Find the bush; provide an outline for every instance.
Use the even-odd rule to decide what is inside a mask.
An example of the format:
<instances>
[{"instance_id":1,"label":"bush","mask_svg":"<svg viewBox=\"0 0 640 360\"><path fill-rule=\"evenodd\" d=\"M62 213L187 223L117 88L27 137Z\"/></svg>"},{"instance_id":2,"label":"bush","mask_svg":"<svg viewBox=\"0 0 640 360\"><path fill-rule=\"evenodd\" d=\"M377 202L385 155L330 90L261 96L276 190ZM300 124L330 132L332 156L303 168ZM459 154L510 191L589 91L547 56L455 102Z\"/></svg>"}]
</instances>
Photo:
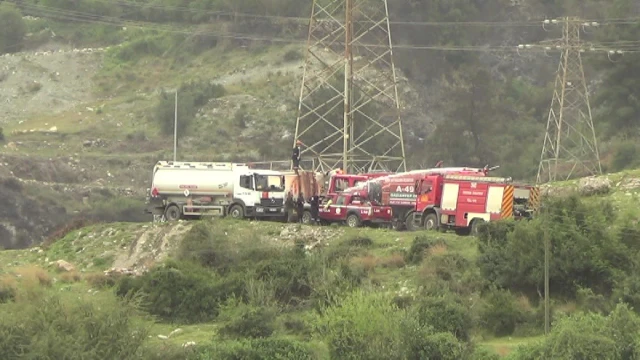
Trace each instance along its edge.
<instances>
[{"instance_id":1,"label":"bush","mask_svg":"<svg viewBox=\"0 0 640 360\"><path fill-rule=\"evenodd\" d=\"M0 5L0 54L19 52L22 48L23 39L27 31L27 27L20 11L15 5L9 2L2 2ZM0 142L4 138L0 136Z\"/></svg>"},{"instance_id":2,"label":"bush","mask_svg":"<svg viewBox=\"0 0 640 360\"><path fill-rule=\"evenodd\" d=\"M554 322L551 333L542 341L536 344L522 347L510 354L509 359L518 360L551 359L632 359L640 356L640 347L636 338L640 328L640 318L625 305L618 305L614 311L607 317L596 313L577 313L569 317L562 317Z\"/></svg>"},{"instance_id":3,"label":"bush","mask_svg":"<svg viewBox=\"0 0 640 360\"><path fill-rule=\"evenodd\" d=\"M276 328L276 322L277 308L270 306L255 306L241 303L235 300L223 307L219 319L227 322L220 330L220 334L226 337L233 338L265 338L271 336L274 332Z\"/></svg>"},{"instance_id":4,"label":"bush","mask_svg":"<svg viewBox=\"0 0 640 360\"><path fill-rule=\"evenodd\" d=\"M232 276L220 278L214 273L198 265L183 262L167 261L164 265L155 267L142 276L137 278L125 277L120 280L116 289L117 294L123 297L133 293L141 293L144 297L143 307L146 311L164 320L191 323L205 322L215 319L219 311L220 304L232 296L241 296L243 292L243 280Z\"/></svg>"},{"instance_id":5,"label":"bush","mask_svg":"<svg viewBox=\"0 0 640 360\"><path fill-rule=\"evenodd\" d=\"M5 140L5 136L3 130L2 126L1 128L0 126L0 142L4 142Z\"/></svg>"},{"instance_id":6,"label":"bush","mask_svg":"<svg viewBox=\"0 0 640 360\"><path fill-rule=\"evenodd\" d=\"M383 294L370 294L357 290L342 301L340 305L326 308L321 316L317 321L317 331L326 341L332 358L339 359L398 359L402 353L401 342L401 325L403 318L403 313L392 304L389 298Z\"/></svg>"},{"instance_id":7,"label":"bush","mask_svg":"<svg viewBox=\"0 0 640 360\"><path fill-rule=\"evenodd\" d=\"M106 298L95 304L95 297L92 303L75 295L64 296L59 293L50 293L38 290L28 292L23 289L19 302L0 305L0 359L14 359L18 353L24 358L81 359L93 358L124 359L139 359L141 346L147 339L147 328L135 324L132 318L136 313L134 304Z\"/></svg>"},{"instance_id":8,"label":"bush","mask_svg":"<svg viewBox=\"0 0 640 360\"><path fill-rule=\"evenodd\" d=\"M283 56L283 60L286 62L291 62L299 60L301 60L303 57L302 53L300 51L291 49L293 50L291 50L287 51Z\"/></svg>"},{"instance_id":9,"label":"bush","mask_svg":"<svg viewBox=\"0 0 640 360\"><path fill-rule=\"evenodd\" d=\"M404 330L405 335L402 340L404 351L403 359L428 359L457 360L464 359L465 348L453 334L445 332L443 333L432 333L430 329L426 328L420 328L410 327Z\"/></svg>"},{"instance_id":10,"label":"bush","mask_svg":"<svg viewBox=\"0 0 640 360\"><path fill-rule=\"evenodd\" d=\"M473 326L471 315L469 311L465 305L461 304L459 300L450 294L449 296L427 297L420 300L416 307L417 313L417 320L421 326L431 326L437 332L445 333L446 332L450 333L460 340L464 341L468 341L470 337L470 331Z\"/></svg>"},{"instance_id":11,"label":"bush","mask_svg":"<svg viewBox=\"0 0 640 360\"><path fill-rule=\"evenodd\" d=\"M423 259L427 250L437 245L445 245L444 241L440 239L433 239L423 236L419 236L414 238L411 246L407 252L405 256L405 261L410 264L416 264L421 263Z\"/></svg>"},{"instance_id":12,"label":"bush","mask_svg":"<svg viewBox=\"0 0 640 360\"><path fill-rule=\"evenodd\" d=\"M546 211L531 221L521 221L514 224L498 222L489 223L486 229L479 238L479 251L478 264L482 273L489 283L504 288L524 292L531 297L537 297L537 289L543 288L544 270L544 230L546 230L551 242L551 262L550 266L551 290L556 295L574 298L578 287L587 287L600 294L610 294L616 282L621 280L634 266L637 251L625 243L616 228L611 226L616 220L607 202L597 203L587 203L574 196L545 201Z\"/></svg>"},{"instance_id":13,"label":"bush","mask_svg":"<svg viewBox=\"0 0 640 360\"><path fill-rule=\"evenodd\" d=\"M225 88L221 85L211 83L208 81L195 81L182 84L178 90L178 136L182 136L200 108L207 104L209 100L221 97L226 93ZM163 91L160 95L158 102L154 110L154 118L160 124L162 132L166 135L171 135L174 133L175 119L175 92L168 93Z\"/></svg>"},{"instance_id":14,"label":"bush","mask_svg":"<svg viewBox=\"0 0 640 360\"><path fill-rule=\"evenodd\" d=\"M525 314L518 308L515 297L509 291L503 290L491 290L485 298L486 304L481 312L480 316L483 327L490 331L497 336L504 336L513 334L517 325L523 322L525 318Z\"/></svg>"},{"instance_id":15,"label":"bush","mask_svg":"<svg viewBox=\"0 0 640 360\"><path fill-rule=\"evenodd\" d=\"M639 149L635 142L622 142L616 149L612 162L611 167L611 171L620 171L628 168L632 168L636 167L639 163L636 155Z\"/></svg>"},{"instance_id":16,"label":"bush","mask_svg":"<svg viewBox=\"0 0 640 360\"><path fill-rule=\"evenodd\" d=\"M288 339L270 338L265 339L260 339L233 341L216 342L208 346L189 357L189 360L207 360L214 359L237 360L308 360L316 358L305 344L298 341Z\"/></svg>"}]
</instances>

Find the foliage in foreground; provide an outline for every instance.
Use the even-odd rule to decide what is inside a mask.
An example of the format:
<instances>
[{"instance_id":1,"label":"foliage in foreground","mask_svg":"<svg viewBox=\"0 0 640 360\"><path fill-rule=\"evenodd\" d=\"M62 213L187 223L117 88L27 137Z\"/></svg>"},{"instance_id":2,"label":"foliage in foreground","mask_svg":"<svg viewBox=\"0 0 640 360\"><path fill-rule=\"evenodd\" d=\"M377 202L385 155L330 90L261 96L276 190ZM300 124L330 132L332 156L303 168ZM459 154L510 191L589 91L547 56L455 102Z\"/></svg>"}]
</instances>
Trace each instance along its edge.
<instances>
[{"instance_id":1,"label":"foliage in foreground","mask_svg":"<svg viewBox=\"0 0 640 360\"><path fill-rule=\"evenodd\" d=\"M144 326L137 324L135 308L132 303L120 301L112 297L102 297L100 302L84 298L47 290L43 288L30 286L20 288L10 301L0 305L0 359L31 359L44 357L59 359L140 359L143 344L147 340L148 329Z\"/></svg>"},{"instance_id":2,"label":"foliage in foreground","mask_svg":"<svg viewBox=\"0 0 640 360\"><path fill-rule=\"evenodd\" d=\"M425 358L474 360L498 358L496 354L478 346L472 339L478 336L537 335L542 332L543 309L538 293L542 260L539 229L542 223L549 232L553 253L563 261L553 261L552 334L543 342L519 349L512 359L575 358L633 359L638 353L639 317L622 302L638 304L636 265L640 230L634 222L609 210L607 203L570 198L545 203L549 211L530 221L497 223L486 225L478 242L480 250L477 262L467 254L451 251L452 241L436 233L416 236L412 244L403 250L385 248L394 245L366 237L366 231L353 237L335 239L328 247L308 254L301 246L281 247L264 241L254 229L240 221L197 222L185 236L172 260L155 267L143 276L110 281L102 286L114 286L121 300L112 297L66 301L67 297L53 287L46 272L33 272L33 278L45 291L24 293L9 282L0 281L0 335L17 337L18 341L0 341L2 352L14 351L17 342L41 350L44 343L61 343L76 337L90 349L100 344L79 334L96 328L108 335L112 330L132 336L146 330L135 323L142 319L129 307L119 305L134 293L141 296L140 307L159 321L182 324L215 323L217 329L212 342L203 342L188 351L192 359L404 359ZM114 335L118 358L153 356L142 339ZM409 270L416 286L409 291L394 290L392 282L380 280L400 275L404 278ZM573 303L589 313L559 311L561 302ZM580 278L580 272L595 266L601 271L596 276ZM187 351L176 347L174 359L184 359Z\"/></svg>"},{"instance_id":3,"label":"foliage in foreground","mask_svg":"<svg viewBox=\"0 0 640 360\"><path fill-rule=\"evenodd\" d=\"M542 341L538 343L520 348L509 356L510 360L564 359L592 359L625 360L637 359L640 355L640 317L625 305L618 305L608 316L595 313L580 313L559 318L554 324L553 329L549 336Z\"/></svg>"}]
</instances>

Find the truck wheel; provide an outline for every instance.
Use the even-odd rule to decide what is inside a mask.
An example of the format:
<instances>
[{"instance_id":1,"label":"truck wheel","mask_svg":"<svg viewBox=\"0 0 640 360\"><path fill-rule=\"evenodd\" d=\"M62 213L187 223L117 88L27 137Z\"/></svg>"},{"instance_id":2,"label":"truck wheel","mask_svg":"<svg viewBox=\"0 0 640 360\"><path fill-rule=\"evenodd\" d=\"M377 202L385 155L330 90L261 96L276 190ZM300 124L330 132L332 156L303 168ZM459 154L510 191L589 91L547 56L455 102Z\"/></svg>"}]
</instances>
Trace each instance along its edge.
<instances>
[{"instance_id":1,"label":"truck wheel","mask_svg":"<svg viewBox=\"0 0 640 360\"><path fill-rule=\"evenodd\" d=\"M360 226L361 224L361 222L359 216L355 214L349 214L346 220L347 225L352 228L356 228Z\"/></svg>"},{"instance_id":2,"label":"truck wheel","mask_svg":"<svg viewBox=\"0 0 640 360\"><path fill-rule=\"evenodd\" d=\"M229 210L228 214L231 218L236 219L240 219L244 218L244 212L243 208L239 205L233 205Z\"/></svg>"},{"instance_id":3,"label":"truck wheel","mask_svg":"<svg viewBox=\"0 0 640 360\"><path fill-rule=\"evenodd\" d=\"M164 215L166 220L169 221L175 221L179 220L181 216L181 212L179 207L178 206L174 204L175 205L170 205L165 211Z\"/></svg>"},{"instance_id":4,"label":"truck wheel","mask_svg":"<svg viewBox=\"0 0 640 360\"><path fill-rule=\"evenodd\" d=\"M302 218L302 224L311 224L312 220L311 213L308 211L303 211Z\"/></svg>"},{"instance_id":5,"label":"truck wheel","mask_svg":"<svg viewBox=\"0 0 640 360\"><path fill-rule=\"evenodd\" d=\"M424 229L429 231L434 230L438 230L439 228L439 224L437 215L433 213L429 213L425 218L424 223Z\"/></svg>"},{"instance_id":6,"label":"truck wheel","mask_svg":"<svg viewBox=\"0 0 640 360\"><path fill-rule=\"evenodd\" d=\"M419 229L415 226L414 214L416 214L414 212L410 212L406 217L404 222L406 230L409 231L415 231Z\"/></svg>"},{"instance_id":7,"label":"truck wheel","mask_svg":"<svg viewBox=\"0 0 640 360\"><path fill-rule=\"evenodd\" d=\"M471 224L470 234L473 236L478 236L480 226L486 222L482 219L474 219Z\"/></svg>"}]
</instances>

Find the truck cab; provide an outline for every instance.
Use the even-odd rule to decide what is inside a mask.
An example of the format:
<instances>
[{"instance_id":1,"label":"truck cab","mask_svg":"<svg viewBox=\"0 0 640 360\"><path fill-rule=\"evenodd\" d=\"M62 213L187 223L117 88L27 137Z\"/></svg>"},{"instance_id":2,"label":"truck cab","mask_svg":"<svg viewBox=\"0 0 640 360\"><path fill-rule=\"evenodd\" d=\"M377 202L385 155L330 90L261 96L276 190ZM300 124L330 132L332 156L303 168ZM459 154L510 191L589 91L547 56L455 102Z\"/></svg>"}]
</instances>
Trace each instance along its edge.
<instances>
[{"instance_id":1,"label":"truck cab","mask_svg":"<svg viewBox=\"0 0 640 360\"><path fill-rule=\"evenodd\" d=\"M336 174L332 175L327 179L321 174L300 171L297 175L295 173L287 174L287 187L286 191L291 193L295 200L301 191L305 199L304 213L302 219L302 224L308 224L312 223L311 208L308 201L314 192L319 196L321 204L319 211L320 220L327 223L336 222L329 218L325 219L326 212L323 212L323 206L329 203L335 204L339 195L345 190L356 187L361 186L371 179L377 177L385 176L388 173L352 174ZM345 219L340 221L347 221Z\"/></svg>"},{"instance_id":2,"label":"truck cab","mask_svg":"<svg viewBox=\"0 0 640 360\"><path fill-rule=\"evenodd\" d=\"M375 226L388 223L392 218L391 208L372 204L368 199L357 192L346 192L336 194L326 200L322 205L319 212L319 216L321 221L326 224L337 223L345 223L350 227L371 226Z\"/></svg>"}]
</instances>

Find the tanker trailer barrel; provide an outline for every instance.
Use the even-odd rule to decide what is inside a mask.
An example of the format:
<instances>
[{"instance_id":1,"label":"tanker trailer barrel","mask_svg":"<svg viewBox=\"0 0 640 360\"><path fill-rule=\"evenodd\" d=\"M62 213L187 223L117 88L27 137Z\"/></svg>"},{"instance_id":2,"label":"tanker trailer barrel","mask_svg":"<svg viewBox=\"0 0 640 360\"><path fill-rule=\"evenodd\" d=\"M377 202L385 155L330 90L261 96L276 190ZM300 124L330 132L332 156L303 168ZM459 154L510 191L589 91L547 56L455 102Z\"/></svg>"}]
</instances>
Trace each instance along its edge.
<instances>
[{"instance_id":1,"label":"tanker trailer barrel","mask_svg":"<svg viewBox=\"0 0 640 360\"><path fill-rule=\"evenodd\" d=\"M258 218L267 217L271 218L284 216L284 187L282 174L275 171L251 169L244 164L224 163L203 163L195 162L167 163L159 162L154 173L151 190L151 201L154 215L163 214L166 220L173 221L188 216L230 216L234 218Z\"/></svg>"}]
</instances>

